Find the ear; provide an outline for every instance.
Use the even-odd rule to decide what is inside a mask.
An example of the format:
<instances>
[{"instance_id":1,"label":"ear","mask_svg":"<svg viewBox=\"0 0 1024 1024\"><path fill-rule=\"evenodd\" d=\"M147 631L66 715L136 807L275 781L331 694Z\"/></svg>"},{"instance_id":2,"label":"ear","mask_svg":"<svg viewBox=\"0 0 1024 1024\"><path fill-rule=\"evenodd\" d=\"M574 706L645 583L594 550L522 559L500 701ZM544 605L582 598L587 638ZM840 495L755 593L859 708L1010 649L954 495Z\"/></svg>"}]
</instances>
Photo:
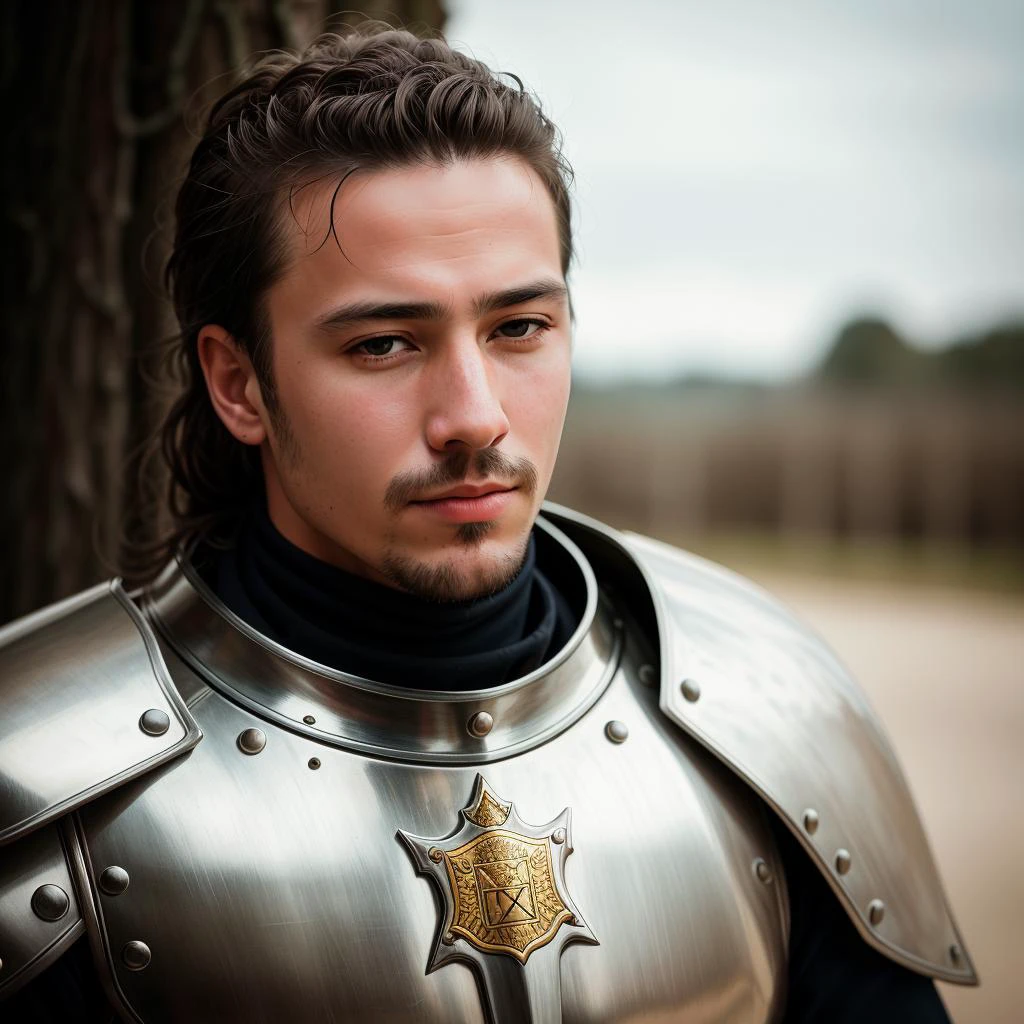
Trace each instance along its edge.
<instances>
[{"instance_id":1,"label":"ear","mask_svg":"<svg viewBox=\"0 0 1024 1024\"><path fill-rule=\"evenodd\" d=\"M267 437L267 416L255 371L247 355L231 334L218 325L206 325L200 330L198 338L198 356L213 407L229 432L240 442L251 445L260 445Z\"/></svg>"}]
</instances>

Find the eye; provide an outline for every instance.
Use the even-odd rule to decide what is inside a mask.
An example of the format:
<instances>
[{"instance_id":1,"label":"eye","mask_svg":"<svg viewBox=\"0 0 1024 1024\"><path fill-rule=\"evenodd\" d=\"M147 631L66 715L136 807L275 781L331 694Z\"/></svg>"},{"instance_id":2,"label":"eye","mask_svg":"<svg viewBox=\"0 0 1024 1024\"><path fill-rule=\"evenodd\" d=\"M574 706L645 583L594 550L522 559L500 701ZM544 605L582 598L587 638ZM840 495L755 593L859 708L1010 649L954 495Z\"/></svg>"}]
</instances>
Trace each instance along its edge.
<instances>
[{"instance_id":1,"label":"eye","mask_svg":"<svg viewBox=\"0 0 1024 1024\"><path fill-rule=\"evenodd\" d=\"M505 332L502 336L511 340L524 340L535 336L550 328L550 324L538 319L526 318L519 318L507 322L496 328L500 332ZM535 330L530 330L531 326Z\"/></svg>"},{"instance_id":2,"label":"eye","mask_svg":"<svg viewBox=\"0 0 1024 1024\"><path fill-rule=\"evenodd\" d=\"M368 339L353 346L352 351L373 358L380 358L395 355L402 351L412 347L403 339L396 336L382 336Z\"/></svg>"}]
</instances>

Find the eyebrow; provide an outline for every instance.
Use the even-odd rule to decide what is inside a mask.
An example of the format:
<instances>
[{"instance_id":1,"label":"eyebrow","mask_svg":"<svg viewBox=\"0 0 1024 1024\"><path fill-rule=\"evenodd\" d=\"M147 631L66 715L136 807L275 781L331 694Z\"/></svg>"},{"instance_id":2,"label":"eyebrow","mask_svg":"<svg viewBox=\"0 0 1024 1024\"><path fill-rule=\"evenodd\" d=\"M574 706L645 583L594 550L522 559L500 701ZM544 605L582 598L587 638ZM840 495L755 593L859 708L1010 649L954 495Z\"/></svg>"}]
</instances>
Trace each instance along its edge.
<instances>
[{"instance_id":1,"label":"eyebrow","mask_svg":"<svg viewBox=\"0 0 1024 1024\"><path fill-rule=\"evenodd\" d=\"M335 330L357 323L386 320L442 320L451 313L450 306L435 302L383 302L358 301L340 306L317 318L314 326L320 329ZM544 279L480 296L474 302L474 315L478 318L500 309L542 299L558 299L568 297L567 289L563 282L555 279Z\"/></svg>"}]
</instances>

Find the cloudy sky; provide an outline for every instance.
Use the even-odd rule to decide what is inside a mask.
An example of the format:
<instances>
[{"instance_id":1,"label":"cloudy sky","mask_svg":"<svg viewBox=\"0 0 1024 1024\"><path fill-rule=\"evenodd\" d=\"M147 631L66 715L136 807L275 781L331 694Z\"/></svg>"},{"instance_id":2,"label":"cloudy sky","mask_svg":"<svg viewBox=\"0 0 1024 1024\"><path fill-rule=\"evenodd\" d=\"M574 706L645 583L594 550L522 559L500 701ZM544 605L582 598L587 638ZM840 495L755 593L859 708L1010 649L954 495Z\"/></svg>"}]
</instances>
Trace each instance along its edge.
<instances>
[{"instance_id":1,"label":"cloudy sky","mask_svg":"<svg viewBox=\"0 0 1024 1024\"><path fill-rule=\"evenodd\" d=\"M1024 4L1017 0L790 0L780 4L756 0L449 0L448 39L496 68L520 74L564 132L566 153L575 167L579 261L573 275L579 372L598 377L702 371L776 379L812 366L846 317L864 311L882 313L924 344L939 345L956 334L1024 310Z\"/></svg>"}]
</instances>

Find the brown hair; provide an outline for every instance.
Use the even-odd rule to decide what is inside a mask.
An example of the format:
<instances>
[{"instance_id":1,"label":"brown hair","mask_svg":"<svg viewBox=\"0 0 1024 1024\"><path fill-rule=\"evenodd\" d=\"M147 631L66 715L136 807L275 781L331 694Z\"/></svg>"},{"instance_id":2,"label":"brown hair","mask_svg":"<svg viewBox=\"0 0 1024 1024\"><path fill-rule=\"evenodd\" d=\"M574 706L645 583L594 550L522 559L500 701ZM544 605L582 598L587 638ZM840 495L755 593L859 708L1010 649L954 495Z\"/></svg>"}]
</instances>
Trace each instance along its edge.
<instances>
[{"instance_id":1,"label":"brown hair","mask_svg":"<svg viewBox=\"0 0 1024 1024\"><path fill-rule=\"evenodd\" d=\"M339 34L324 34L301 54L276 52L264 58L212 108L177 198L175 238L165 277L181 330L172 354L184 386L159 431L160 452L170 471L167 531L152 544L129 546L133 578L144 580L154 575L176 548L200 538L213 543L229 543L240 516L263 489L258 449L237 442L219 420L210 401L198 359L197 336L204 324L219 323L235 337L253 363L269 413L278 412L271 368L271 337L263 306L264 294L286 268L282 212L298 188L329 176L341 185L353 171L427 163L444 164L462 158L514 155L525 160L550 190L558 219L563 274L573 261L569 195L573 172L562 155L559 132L515 74L504 81L484 64L451 48L442 38L423 38L380 22L367 22Z\"/></svg>"}]
</instances>

